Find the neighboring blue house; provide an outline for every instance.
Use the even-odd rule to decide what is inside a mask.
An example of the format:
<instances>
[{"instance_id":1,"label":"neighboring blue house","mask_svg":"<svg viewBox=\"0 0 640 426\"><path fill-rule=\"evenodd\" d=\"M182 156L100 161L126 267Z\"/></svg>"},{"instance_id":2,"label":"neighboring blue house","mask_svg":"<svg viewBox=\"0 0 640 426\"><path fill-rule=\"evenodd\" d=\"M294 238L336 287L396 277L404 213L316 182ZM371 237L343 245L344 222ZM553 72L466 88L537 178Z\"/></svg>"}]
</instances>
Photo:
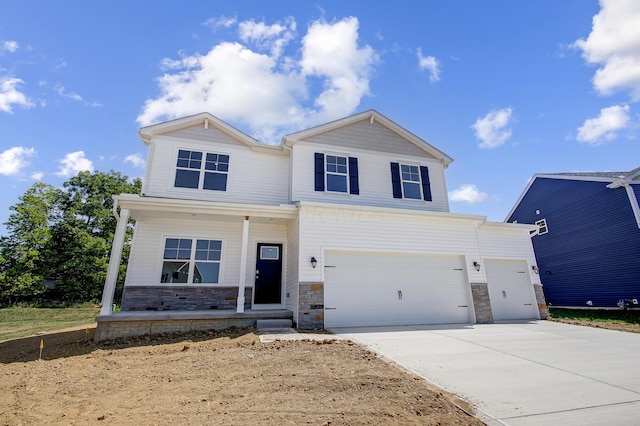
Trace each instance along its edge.
<instances>
[{"instance_id":1,"label":"neighboring blue house","mask_svg":"<svg viewBox=\"0 0 640 426\"><path fill-rule=\"evenodd\" d=\"M640 198L640 167L629 172L538 174L534 175L505 221L539 225L539 231L531 237L548 306L590 307L610 307L621 306L620 300L626 300L627 305L634 304L634 299L640 299L640 210L638 202Z\"/></svg>"}]
</instances>

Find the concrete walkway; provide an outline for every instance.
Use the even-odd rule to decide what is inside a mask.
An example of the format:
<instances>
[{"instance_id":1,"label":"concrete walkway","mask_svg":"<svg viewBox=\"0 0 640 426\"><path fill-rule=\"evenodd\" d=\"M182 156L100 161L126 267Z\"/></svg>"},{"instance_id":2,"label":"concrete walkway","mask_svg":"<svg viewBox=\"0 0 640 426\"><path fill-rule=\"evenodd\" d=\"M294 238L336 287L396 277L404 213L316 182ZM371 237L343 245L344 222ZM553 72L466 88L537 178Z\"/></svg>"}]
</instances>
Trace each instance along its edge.
<instances>
[{"instance_id":1,"label":"concrete walkway","mask_svg":"<svg viewBox=\"0 0 640 426\"><path fill-rule=\"evenodd\" d=\"M640 425L640 334L628 333L544 321L530 322L522 321L484 325L444 325L422 326L343 328L332 330L339 335L367 345L373 350L411 370L437 385L468 400L476 409L476 415L489 425Z\"/></svg>"}]
</instances>

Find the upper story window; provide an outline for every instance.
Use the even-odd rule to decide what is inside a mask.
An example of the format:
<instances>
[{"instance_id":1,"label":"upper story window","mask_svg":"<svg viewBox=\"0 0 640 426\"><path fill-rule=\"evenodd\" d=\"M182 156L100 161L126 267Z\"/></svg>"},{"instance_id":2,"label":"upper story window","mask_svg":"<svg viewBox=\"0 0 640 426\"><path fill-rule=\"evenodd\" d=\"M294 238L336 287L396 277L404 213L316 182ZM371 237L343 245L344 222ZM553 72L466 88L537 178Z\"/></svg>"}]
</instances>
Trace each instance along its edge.
<instances>
[{"instance_id":1,"label":"upper story window","mask_svg":"<svg viewBox=\"0 0 640 426\"><path fill-rule=\"evenodd\" d=\"M331 155L326 155L325 159L326 163L326 190L329 191L346 193L348 186L347 182L348 178L347 157Z\"/></svg>"},{"instance_id":2,"label":"upper story window","mask_svg":"<svg viewBox=\"0 0 640 426\"><path fill-rule=\"evenodd\" d=\"M432 201L432 197L430 183L428 167L408 164L402 164L391 162L391 170L393 197L398 198Z\"/></svg>"},{"instance_id":3,"label":"upper story window","mask_svg":"<svg viewBox=\"0 0 640 426\"><path fill-rule=\"evenodd\" d=\"M174 186L183 188L204 189L222 191L226 191L228 171L229 167L229 155L213 153L204 153L200 151L181 150L178 153Z\"/></svg>"},{"instance_id":4,"label":"upper story window","mask_svg":"<svg viewBox=\"0 0 640 426\"><path fill-rule=\"evenodd\" d=\"M347 193L356 195L359 194L358 167L358 160L354 157L320 153L315 153L315 191L323 191Z\"/></svg>"},{"instance_id":5,"label":"upper story window","mask_svg":"<svg viewBox=\"0 0 640 426\"><path fill-rule=\"evenodd\" d=\"M218 240L207 240L201 239L193 240L189 238L166 238L165 244L161 277L161 283L192 283L197 284L201 283L210 284L214 284L219 283L219 277L222 245L222 241Z\"/></svg>"},{"instance_id":6,"label":"upper story window","mask_svg":"<svg viewBox=\"0 0 640 426\"><path fill-rule=\"evenodd\" d=\"M546 219L542 219L540 220L535 222L535 223L538 227L538 235L542 235L548 233L548 227L546 221Z\"/></svg>"}]
</instances>

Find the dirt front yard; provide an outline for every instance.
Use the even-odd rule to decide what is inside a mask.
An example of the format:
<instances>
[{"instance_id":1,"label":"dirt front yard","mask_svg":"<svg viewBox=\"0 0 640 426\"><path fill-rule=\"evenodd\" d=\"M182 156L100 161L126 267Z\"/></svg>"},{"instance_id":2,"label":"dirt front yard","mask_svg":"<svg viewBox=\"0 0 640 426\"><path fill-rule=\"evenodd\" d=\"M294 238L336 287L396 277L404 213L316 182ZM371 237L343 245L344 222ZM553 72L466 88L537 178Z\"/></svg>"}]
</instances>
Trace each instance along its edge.
<instances>
[{"instance_id":1,"label":"dirt front yard","mask_svg":"<svg viewBox=\"0 0 640 426\"><path fill-rule=\"evenodd\" d=\"M451 402L456 398L428 385L426 381L387 362L365 348L348 341L277 341L263 344L252 329L139 338L96 345L91 342L93 329L81 329L4 342L0 343L0 425L40 424L58 425L109 424L117 425L198 424L244 425L255 424L329 425L394 424L400 425L483 424ZM42 361L38 360L40 339L44 342Z\"/></svg>"}]
</instances>

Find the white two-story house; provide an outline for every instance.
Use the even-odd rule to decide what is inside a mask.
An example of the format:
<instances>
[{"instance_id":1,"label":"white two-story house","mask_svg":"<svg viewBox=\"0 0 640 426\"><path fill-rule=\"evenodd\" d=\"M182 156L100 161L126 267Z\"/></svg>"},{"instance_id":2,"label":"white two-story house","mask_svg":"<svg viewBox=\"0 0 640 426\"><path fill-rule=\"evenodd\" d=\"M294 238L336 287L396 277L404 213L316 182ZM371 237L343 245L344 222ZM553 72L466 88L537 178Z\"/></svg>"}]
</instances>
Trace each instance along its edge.
<instances>
[{"instance_id":1,"label":"white two-story house","mask_svg":"<svg viewBox=\"0 0 640 426\"><path fill-rule=\"evenodd\" d=\"M278 146L261 143L206 112L141 128L139 133L149 152L141 196L124 194L114 197L120 216L103 301L102 316L109 316L125 228L130 216L136 221L120 311L221 311L237 313L267 309L285 309L293 312L293 322L300 328L325 328L347 326L491 322L498 319L538 319L547 315L530 236L533 226L488 222L484 216L450 213L444 171L454 159L374 110L367 111L285 136Z\"/></svg>"}]
</instances>

